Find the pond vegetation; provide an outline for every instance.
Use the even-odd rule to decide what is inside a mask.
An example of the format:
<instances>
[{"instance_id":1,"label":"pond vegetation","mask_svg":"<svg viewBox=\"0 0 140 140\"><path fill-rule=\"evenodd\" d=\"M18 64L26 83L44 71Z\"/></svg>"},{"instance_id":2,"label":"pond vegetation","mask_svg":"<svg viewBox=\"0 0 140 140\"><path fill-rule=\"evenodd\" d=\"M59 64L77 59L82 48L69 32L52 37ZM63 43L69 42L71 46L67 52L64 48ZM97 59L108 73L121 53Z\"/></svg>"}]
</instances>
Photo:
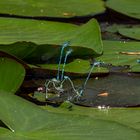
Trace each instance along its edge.
<instances>
[{"instance_id":1,"label":"pond vegetation","mask_svg":"<svg viewBox=\"0 0 140 140\"><path fill-rule=\"evenodd\" d=\"M0 139L3 140L58 140L113 140L140 140L140 77L140 0L73 0L63 0L59 1L55 0L41 0L37 1L33 0L1 0L0 3L0 96Z\"/></svg>"}]
</instances>

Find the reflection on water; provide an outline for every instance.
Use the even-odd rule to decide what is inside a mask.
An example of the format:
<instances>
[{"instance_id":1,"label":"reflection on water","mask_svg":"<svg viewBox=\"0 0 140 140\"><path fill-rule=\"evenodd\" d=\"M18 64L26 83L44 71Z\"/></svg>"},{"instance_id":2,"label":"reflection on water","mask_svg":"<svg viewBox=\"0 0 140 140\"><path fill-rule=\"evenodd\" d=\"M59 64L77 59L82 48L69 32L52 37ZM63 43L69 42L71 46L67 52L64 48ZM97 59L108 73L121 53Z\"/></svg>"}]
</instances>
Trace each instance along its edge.
<instances>
[{"instance_id":1,"label":"reflection on water","mask_svg":"<svg viewBox=\"0 0 140 140\"><path fill-rule=\"evenodd\" d=\"M84 95L81 102L76 101L76 103L83 105L90 106L97 106L101 105L110 106L135 106L140 105L140 76L131 76L124 74L110 74L109 76L105 77L94 78L90 78L87 84ZM78 80L74 80L75 85L79 85L79 86L83 83L85 79L76 79ZM103 96L100 96L101 95Z\"/></svg>"}]
</instances>

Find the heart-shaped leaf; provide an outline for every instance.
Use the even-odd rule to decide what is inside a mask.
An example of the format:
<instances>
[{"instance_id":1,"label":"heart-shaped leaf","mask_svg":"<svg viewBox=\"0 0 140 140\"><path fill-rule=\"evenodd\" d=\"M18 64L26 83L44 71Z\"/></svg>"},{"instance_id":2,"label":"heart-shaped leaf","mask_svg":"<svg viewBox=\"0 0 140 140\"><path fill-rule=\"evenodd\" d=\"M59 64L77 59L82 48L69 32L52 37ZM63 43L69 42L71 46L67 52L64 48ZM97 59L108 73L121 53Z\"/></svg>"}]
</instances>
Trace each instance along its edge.
<instances>
[{"instance_id":1,"label":"heart-shaped leaf","mask_svg":"<svg viewBox=\"0 0 140 140\"><path fill-rule=\"evenodd\" d=\"M21 58L27 60L31 62L32 60L37 61L46 61L51 58L56 57L58 57L60 52L60 47L64 42L69 41L70 41L70 47L74 50L72 54L73 56L78 57L86 57L84 56L92 57L96 57L97 55L101 55L102 51L102 42L101 38L99 25L95 19L90 20L89 22L81 26L77 26L72 24L54 22L46 21L40 21L24 19L2 18L0 18L0 25L1 29L0 36L0 50L8 52Z\"/></svg>"},{"instance_id":2,"label":"heart-shaped leaf","mask_svg":"<svg viewBox=\"0 0 140 140\"><path fill-rule=\"evenodd\" d=\"M47 138L51 140L56 139L58 139L83 140L87 138L92 140L93 138L100 139L103 137L107 140L111 138L112 139L116 140L124 138L126 138L129 140L136 139L134 140L139 140L140 135L139 133L138 126L134 124L134 128L129 126L133 126L131 122L131 125L125 121L117 121L111 116L113 120L108 120L104 113L106 112L103 112L99 115L96 109L94 113L91 113L95 115L92 117L87 116L83 116L85 115L85 109L79 112L84 112L84 114L68 114L52 113L49 111L44 110L37 106L15 95L11 94L11 90L15 83L11 83L11 88L10 90L0 91L0 107L1 105L0 112L0 119L12 132L3 128L0 128L0 139L5 140L21 139L27 140L36 139L36 140L40 139L44 140ZM13 60L10 60L6 58L6 63L7 61L13 64ZM18 74L16 76L15 73L12 77L16 79ZM4 76L8 74L4 70L3 74ZM5 78L6 82L10 80ZM16 61L16 65L21 65L17 63ZM10 73L8 73L9 78L10 77ZM15 67L15 63L13 66ZM97 118L95 117L97 114ZM94 114L97 113L96 115ZM110 114L111 115L111 111Z\"/></svg>"}]
</instances>

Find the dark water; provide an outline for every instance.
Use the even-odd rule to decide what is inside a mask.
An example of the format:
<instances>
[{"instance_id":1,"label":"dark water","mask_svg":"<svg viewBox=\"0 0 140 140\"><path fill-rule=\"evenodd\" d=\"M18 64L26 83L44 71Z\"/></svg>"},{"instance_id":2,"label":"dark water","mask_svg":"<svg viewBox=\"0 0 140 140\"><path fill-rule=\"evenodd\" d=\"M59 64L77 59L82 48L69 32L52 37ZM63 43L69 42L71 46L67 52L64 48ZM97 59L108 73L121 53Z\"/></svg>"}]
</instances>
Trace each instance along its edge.
<instances>
[{"instance_id":1,"label":"dark water","mask_svg":"<svg viewBox=\"0 0 140 140\"><path fill-rule=\"evenodd\" d=\"M95 79L96 78L90 78L87 84L86 89L81 101L76 101L76 103L87 106L97 106L101 105L110 106L114 106L118 107L123 106L139 106L140 104L140 74L133 75L127 74L110 74L109 76L105 77L99 77ZM75 85L79 85L79 86L84 83L85 79L76 79L78 80L74 80ZM100 96L98 95L102 93L108 93L108 96Z\"/></svg>"},{"instance_id":2,"label":"dark water","mask_svg":"<svg viewBox=\"0 0 140 140\"><path fill-rule=\"evenodd\" d=\"M71 101L77 104L85 106L89 106L94 107L101 106L106 105L104 106L119 107L129 107L140 106L140 73L135 74L121 73L112 73L107 76L103 77L93 77L88 80L84 93L84 95L78 100L74 98ZM68 97L73 97L76 95L73 91L69 82L67 83L65 83L64 89L65 91L60 95L62 96L58 97L57 94L47 100L50 102L56 102L56 104L60 102L62 102L68 99ZM73 82L75 87L81 87L84 83L86 78L79 78L77 79L72 79ZM42 79L39 80L35 80L36 85L35 83L34 85L44 86L45 81ZM99 96L103 94L101 93L107 93L107 95L105 96Z\"/></svg>"}]
</instances>

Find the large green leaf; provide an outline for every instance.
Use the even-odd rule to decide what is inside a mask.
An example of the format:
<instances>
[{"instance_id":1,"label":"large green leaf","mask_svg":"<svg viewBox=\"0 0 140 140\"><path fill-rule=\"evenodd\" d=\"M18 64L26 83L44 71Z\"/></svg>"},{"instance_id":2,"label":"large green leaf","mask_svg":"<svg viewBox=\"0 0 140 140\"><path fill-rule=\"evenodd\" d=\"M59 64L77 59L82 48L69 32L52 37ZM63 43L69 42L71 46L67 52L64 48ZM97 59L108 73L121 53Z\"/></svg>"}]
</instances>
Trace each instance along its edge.
<instances>
[{"instance_id":1,"label":"large green leaf","mask_svg":"<svg viewBox=\"0 0 140 140\"><path fill-rule=\"evenodd\" d=\"M121 35L134 39L140 40L140 26L139 28L135 27L131 28L121 28L118 30Z\"/></svg>"},{"instance_id":2,"label":"large green leaf","mask_svg":"<svg viewBox=\"0 0 140 140\"><path fill-rule=\"evenodd\" d=\"M25 75L25 70L23 66L14 60L4 57L0 57L0 91L4 91L12 93L15 93L19 87L22 83Z\"/></svg>"},{"instance_id":3,"label":"large green leaf","mask_svg":"<svg viewBox=\"0 0 140 140\"><path fill-rule=\"evenodd\" d=\"M45 60L45 61L51 58L59 56L60 51L60 47L64 42L69 41L70 41L70 46L72 47L74 51L72 54L75 56L78 54L79 57L86 56L94 56L102 53L102 42L101 38L99 25L95 19L90 20L89 22L81 26L78 26L71 24L55 22L46 21L42 21L23 19L4 18L0 18L0 30L1 28L0 37L0 50L2 50L13 54L21 58L27 59L40 60Z\"/></svg>"},{"instance_id":4,"label":"large green leaf","mask_svg":"<svg viewBox=\"0 0 140 140\"><path fill-rule=\"evenodd\" d=\"M53 107L49 106L45 107L41 107L51 112L60 113L70 114L74 114L88 116L93 117L95 119L108 120L114 122L116 122L125 126L129 126L127 127L132 128L140 132L139 115L140 117L140 108L107 108L109 107L103 108L101 110L100 106L97 108L89 108L80 106L72 105L72 109L71 111L67 108L68 104L65 102L58 108Z\"/></svg>"},{"instance_id":5,"label":"large green leaf","mask_svg":"<svg viewBox=\"0 0 140 140\"><path fill-rule=\"evenodd\" d=\"M85 60L77 59L72 62L67 64L66 63L65 70L65 74L68 75L74 76L75 75L76 77L76 73L78 77L80 73L81 77L83 75L87 75L89 72L92 66L91 66L89 61ZM47 73L47 70L51 71L51 70L53 71L57 71L58 69L58 64L39 64L41 65L37 64L41 67L38 67L39 70L40 69L46 70ZM106 68L100 67L96 67L93 69L93 73L108 73L108 70ZM63 64L60 65L60 71L63 67ZM37 67L36 69L35 67L36 70L37 72Z\"/></svg>"},{"instance_id":6,"label":"large green leaf","mask_svg":"<svg viewBox=\"0 0 140 140\"><path fill-rule=\"evenodd\" d=\"M44 110L37 106L17 96L4 91L0 91L0 119L12 132L8 130L1 128L0 129L0 139L5 140L12 140L16 139L25 140L40 140L38 139L46 140L46 138L50 140L57 139L83 140L88 138L89 139L93 140L93 138L98 139L102 139L107 140L111 138L111 139L116 140L120 139L120 140L125 138L129 140L136 139L134 140L139 140L140 136L140 134L138 128L134 126L135 127L131 127L129 124L119 121L120 122L115 121L115 118L113 121L113 116L111 121L107 119L106 114L103 112L95 117L94 118L95 114L99 112L96 110L90 114L85 114L85 108L80 111L80 112L84 112L84 114L66 114L52 113L49 111ZM135 117L131 117L132 120L140 114L135 114ZM6 79L7 82L10 79ZM13 85L14 87L14 83L10 83ZM90 115L94 113L94 116ZM5 73L2 74L5 76ZM12 76L15 77L16 80L16 76ZM133 126L132 122L131 125ZM86 116L83 115L88 115Z\"/></svg>"},{"instance_id":7,"label":"large green leaf","mask_svg":"<svg viewBox=\"0 0 140 140\"><path fill-rule=\"evenodd\" d=\"M105 31L113 33L117 33L119 28L128 27L130 27L130 25L122 24L114 24L110 25L104 28L104 32Z\"/></svg>"},{"instance_id":8,"label":"large green leaf","mask_svg":"<svg viewBox=\"0 0 140 140\"><path fill-rule=\"evenodd\" d=\"M140 5L140 1L138 0L107 0L106 4L107 6L108 7L118 12L126 15L133 18L140 19L140 9L139 11Z\"/></svg>"},{"instance_id":9,"label":"large green leaf","mask_svg":"<svg viewBox=\"0 0 140 140\"><path fill-rule=\"evenodd\" d=\"M105 30L105 31L113 33L119 33L124 36L130 38L138 40L140 40L140 26L138 25L133 25L135 26L130 25L118 24L114 24L110 26L108 26Z\"/></svg>"},{"instance_id":10,"label":"large green leaf","mask_svg":"<svg viewBox=\"0 0 140 140\"><path fill-rule=\"evenodd\" d=\"M93 15L101 13L105 11L104 4L105 3L101 0L63 0L59 1L55 0L42 0L38 1L34 0L13 0L15 1L7 0L1 0L0 3L0 13L3 14L15 15L31 17L53 17L66 18L78 16L86 16Z\"/></svg>"},{"instance_id":11,"label":"large green leaf","mask_svg":"<svg viewBox=\"0 0 140 140\"><path fill-rule=\"evenodd\" d=\"M50 140L57 139L79 140L83 140L87 138L92 140L95 139L102 139L106 140L110 139L117 140L121 139L120 140L125 138L129 140L136 139L134 140L139 140L140 136L139 130L135 128L133 128L128 125L127 124L115 121L116 120L112 118L112 120L108 120L105 112L99 113L98 110L91 112L86 111L86 108L82 109L81 109L80 113L76 111L78 113L70 114L66 115L68 114L53 113L43 110L35 105L32 104L25 100L10 94L0 92L0 106L4 108L0 108L0 119L15 133L13 133L0 129L2 131L4 131L4 134L0 134L0 138L4 140L22 139L27 140L36 139L36 140L40 139L45 140L46 138ZM85 111L88 112L90 114L85 114ZM112 111L109 111L110 115ZM96 116L97 114L98 118L93 116Z\"/></svg>"},{"instance_id":12,"label":"large green leaf","mask_svg":"<svg viewBox=\"0 0 140 140\"><path fill-rule=\"evenodd\" d=\"M123 42L117 41L105 41L103 42L104 46L104 54L101 56L97 58L97 59L106 63L109 63L115 66L126 65L130 65L132 70L132 71L137 72L135 71L139 72L140 70L140 66L139 66L140 64L136 61L140 59L140 54L139 56L140 48L140 42L129 42L121 41ZM139 67L139 69L135 69L135 67ZM132 56L131 54L132 52Z\"/></svg>"}]
</instances>

